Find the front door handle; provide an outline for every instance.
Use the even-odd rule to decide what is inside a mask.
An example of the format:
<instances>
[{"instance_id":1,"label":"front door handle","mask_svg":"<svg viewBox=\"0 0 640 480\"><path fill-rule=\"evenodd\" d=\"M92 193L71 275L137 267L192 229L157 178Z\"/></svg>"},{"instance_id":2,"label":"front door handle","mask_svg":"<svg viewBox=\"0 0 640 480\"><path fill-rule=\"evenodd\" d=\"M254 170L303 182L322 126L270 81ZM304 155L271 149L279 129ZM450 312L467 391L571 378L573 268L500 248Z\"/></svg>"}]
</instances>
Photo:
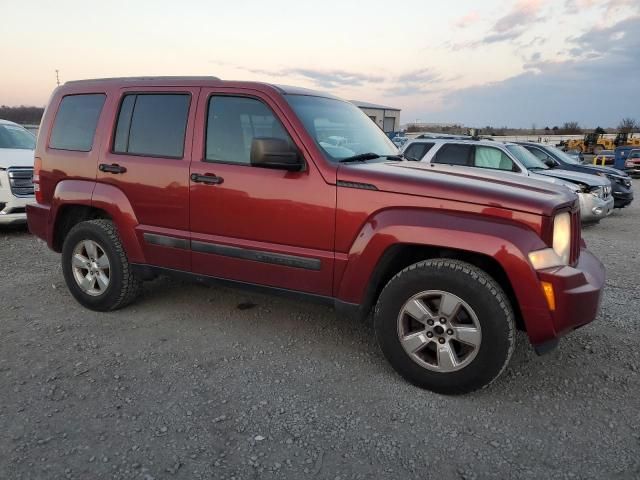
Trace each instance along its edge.
<instances>
[{"instance_id":1,"label":"front door handle","mask_svg":"<svg viewBox=\"0 0 640 480\"><path fill-rule=\"evenodd\" d=\"M190 179L195 183L202 183L210 185L215 185L223 183L223 178L212 174L202 174L192 173Z\"/></svg>"},{"instance_id":2,"label":"front door handle","mask_svg":"<svg viewBox=\"0 0 640 480\"><path fill-rule=\"evenodd\" d=\"M102 172L106 172L116 174L124 173L127 171L126 168L117 164L100 164L98 169Z\"/></svg>"}]
</instances>

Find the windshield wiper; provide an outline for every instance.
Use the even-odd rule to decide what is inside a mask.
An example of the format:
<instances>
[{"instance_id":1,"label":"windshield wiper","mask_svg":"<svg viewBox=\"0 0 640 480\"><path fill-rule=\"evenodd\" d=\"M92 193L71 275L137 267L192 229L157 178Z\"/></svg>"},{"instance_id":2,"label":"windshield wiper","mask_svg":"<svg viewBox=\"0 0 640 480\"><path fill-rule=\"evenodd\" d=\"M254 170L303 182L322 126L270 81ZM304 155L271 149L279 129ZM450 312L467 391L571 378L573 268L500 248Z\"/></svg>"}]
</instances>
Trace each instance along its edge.
<instances>
[{"instance_id":1,"label":"windshield wiper","mask_svg":"<svg viewBox=\"0 0 640 480\"><path fill-rule=\"evenodd\" d=\"M381 156L377 154L372 152L367 152L369 153L364 153L344 158L338 161L341 163L345 163L370 160L376 159L381 157Z\"/></svg>"},{"instance_id":2,"label":"windshield wiper","mask_svg":"<svg viewBox=\"0 0 640 480\"><path fill-rule=\"evenodd\" d=\"M377 159L382 157L393 160L402 160L404 159L402 155L381 155L371 152L367 152L369 153L364 153L344 158L338 161L341 163L347 163L360 161L364 162L364 161Z\"/></svg>"}]
</instances>

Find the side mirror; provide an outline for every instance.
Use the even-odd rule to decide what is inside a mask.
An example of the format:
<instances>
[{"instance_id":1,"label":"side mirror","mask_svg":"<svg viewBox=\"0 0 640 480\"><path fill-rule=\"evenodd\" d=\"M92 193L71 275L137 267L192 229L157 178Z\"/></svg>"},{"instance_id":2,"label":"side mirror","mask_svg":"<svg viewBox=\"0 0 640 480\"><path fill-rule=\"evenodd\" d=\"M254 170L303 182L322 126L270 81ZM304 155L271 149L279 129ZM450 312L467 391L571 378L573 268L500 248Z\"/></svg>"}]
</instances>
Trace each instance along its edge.
<instances>
[{"instance_id":1,"label":"side mirror","mask_svg":"<svg viewBox=\"0 0 640 480\"><path fill-rule=\"evenodd\" d=\"M265 168L280 169L290 171L299 171L303 168L303 163L298 152L292 148L286 140L275 138L254 138L251 145L250 162L252 166Z\"/></svg>"},{"instance_id":2,"label":"side mirror","mask_svg":"<svg viewBox=\"0 0 640 480\"><path fill-rule=\"evenodd\" d=\"M544 160L544 162L548 167L552 168L556 166L556 162L552 158L548 157Z\"/></svg>"}]
</instances>

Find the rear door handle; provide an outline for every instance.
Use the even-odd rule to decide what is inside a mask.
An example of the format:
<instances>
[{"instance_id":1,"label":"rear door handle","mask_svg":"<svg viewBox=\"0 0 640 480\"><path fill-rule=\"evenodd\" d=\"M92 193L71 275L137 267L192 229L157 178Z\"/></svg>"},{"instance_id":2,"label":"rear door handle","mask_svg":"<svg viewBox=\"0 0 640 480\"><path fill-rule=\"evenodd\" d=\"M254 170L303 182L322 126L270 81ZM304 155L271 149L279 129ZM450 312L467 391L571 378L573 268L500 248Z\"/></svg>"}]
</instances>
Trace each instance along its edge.
<instances>
[{"instance_id":1,"label":"rear door handle","mask_svg":"<svg viewBox=\"0 0 640 480\"><path fill-rule=\"evenodd\" d=\"M103 172L106 172L116 174L124 173L127 171L126 168L117 164L100 164L99 166L99 170Z\"/></svg>"},{"instance_id":2,"label":"rear door handle","mask_svg":"<svg viewBox=\"0 0 640 480\"><path fill-rule=\"evenodd\" d=\"M213 174L202 174L192 173L190 179L195 183L202 183L210 185L215 185L223 183L223 178L217 176Z\"/></svg>"}]
</instances>

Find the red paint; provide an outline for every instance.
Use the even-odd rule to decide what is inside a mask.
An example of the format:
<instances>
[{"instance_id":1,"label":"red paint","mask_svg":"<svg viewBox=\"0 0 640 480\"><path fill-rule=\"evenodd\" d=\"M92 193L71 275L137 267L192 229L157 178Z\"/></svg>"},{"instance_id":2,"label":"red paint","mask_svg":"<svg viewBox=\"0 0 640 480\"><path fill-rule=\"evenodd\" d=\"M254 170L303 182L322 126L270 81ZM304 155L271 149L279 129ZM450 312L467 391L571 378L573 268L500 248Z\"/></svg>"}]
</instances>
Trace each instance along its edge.
<instances>
[{"instance_id":1,"label":"red paint","mask_svg":"<svg viewBox=\"0 0 640 480\"><path fill-rule=\"evenodd\" d=\"M131 262L322 295L355 305L363 302L371 278L382 255L394 245L407 244L462 250L495 258L511 283L531 341L537 344L556 337L595 318L604 281L603 266L583 248L576 266L535 273L528 261L528 252L550 245L551 218L559 209L576 209L575 197L546 183L515 184L491 173L462 174L459 170L431 170L428 165L406 162L337 165L326 160L278 88L266 84L197 79L153 80L111 80L66 84L55 91L44 116L35 156L41 159L39 203L27 207L30 230L52 246L58 212L62 206L83 205L99 209L114 220ZM262 169L249 166L204 162L205 122L210 95L240 95L260 99L276 114L304 157L306 168L300 172ZM121 99L126 92L184 92L192 95L183 158L171 160L111 153L114 127ZM105 93L106 99L91 152L69 152L47 148L53 120L63 96L74 93ZM283 254L320 262L320 269L307 269L173 247L154 245L144 240L145 232L187 241L199 241L256 252ZM558 309L550 313L540 287L540 280L552 282ZM208 185L190 182L190 173L217 175L225 180L219 185ZM99 163L116 164L126 167L126 173L116 175L97 171ZM336 186L336 180L376 185L377 191Z\"/></svg>"}]
</instances>

